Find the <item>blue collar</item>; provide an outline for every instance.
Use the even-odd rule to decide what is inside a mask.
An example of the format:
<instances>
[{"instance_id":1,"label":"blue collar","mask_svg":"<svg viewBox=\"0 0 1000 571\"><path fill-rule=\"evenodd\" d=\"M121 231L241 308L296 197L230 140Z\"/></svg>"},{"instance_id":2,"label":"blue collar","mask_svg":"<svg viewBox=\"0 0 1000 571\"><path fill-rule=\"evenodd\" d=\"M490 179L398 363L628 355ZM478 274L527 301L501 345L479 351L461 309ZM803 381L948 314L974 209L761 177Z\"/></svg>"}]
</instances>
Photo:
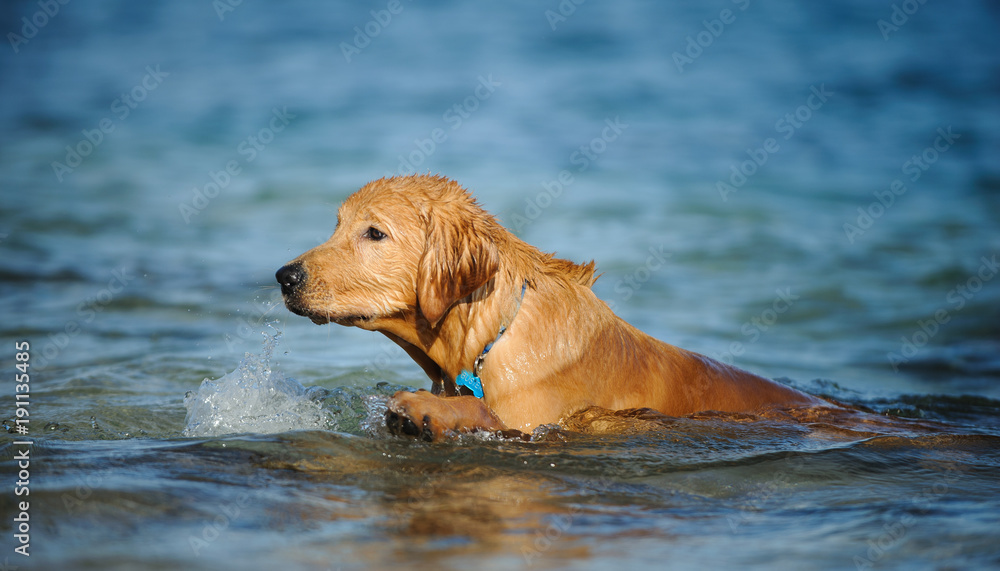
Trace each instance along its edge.
<instances>
[{"instance_id":1,"label":"blue collar","mask_svg":"<svg viewBox=\"0 0 1000 571\"><path fill-rule=\"evenodd\" d=\"M492 348L500 339L507 329L507 325L503 325L494 340L486 345L481 354L476 358L472 372L463 369L455 380L456 387L463 387L471 391L473 396L477 398L483 398L484 395L482 381L479 375L482 368L483 361L488 353ZM519 310L525 294L528 283L526 279L522 286L521 296L514 314L511 318L511 324Z\"/></svg>"}]
</instances>

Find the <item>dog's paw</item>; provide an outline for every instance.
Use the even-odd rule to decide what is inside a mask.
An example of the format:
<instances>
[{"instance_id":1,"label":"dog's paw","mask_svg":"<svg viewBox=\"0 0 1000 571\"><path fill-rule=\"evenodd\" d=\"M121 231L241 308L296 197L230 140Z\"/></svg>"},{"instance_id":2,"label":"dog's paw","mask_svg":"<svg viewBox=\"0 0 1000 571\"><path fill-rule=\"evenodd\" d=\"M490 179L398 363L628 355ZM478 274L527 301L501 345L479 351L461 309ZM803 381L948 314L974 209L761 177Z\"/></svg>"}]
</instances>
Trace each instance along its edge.
<instances>
[{"instance_id":1,"label":"dog's paw","mask_svg":"<svg viewBox=\"0 0 1000 571\"><path fill-rule=\"evenodd\" d=\"M399 436L418 438L430 442L454 436L454 432L442 421L442 417L449 417L450 407L440 398L426 391L422 390L415 393L402 391L397 393L390 399L385 416L386 425L390 433Z\"/></svg>"}]
</instances>

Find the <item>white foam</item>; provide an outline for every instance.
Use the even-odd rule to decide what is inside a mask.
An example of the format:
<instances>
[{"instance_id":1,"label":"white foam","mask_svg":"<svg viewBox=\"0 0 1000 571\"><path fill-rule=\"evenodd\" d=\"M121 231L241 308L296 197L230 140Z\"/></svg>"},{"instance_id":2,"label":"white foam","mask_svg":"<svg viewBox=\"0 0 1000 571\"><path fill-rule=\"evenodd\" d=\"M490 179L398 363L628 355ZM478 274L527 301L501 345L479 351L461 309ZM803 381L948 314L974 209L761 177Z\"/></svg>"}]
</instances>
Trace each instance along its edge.
<instances>
[{"instance_id":1,"label":"white foam","mask_svg":"<svg viewBox=\"0 0 1000 571\"><path fill-rule=\"evenodd\" d=\"M280 333L265 336L264 348L257 354L247 353L236 369L216 380L204 379L197 392L189 392L183 401L187 410L185 436L201 437L240 433L276 433L294 430L324 429L329 427L330 414L315 398L324 396L326 391L317 387L307 389L297 381L271 369L270 361Z\"/></svg>"}]
</instances>

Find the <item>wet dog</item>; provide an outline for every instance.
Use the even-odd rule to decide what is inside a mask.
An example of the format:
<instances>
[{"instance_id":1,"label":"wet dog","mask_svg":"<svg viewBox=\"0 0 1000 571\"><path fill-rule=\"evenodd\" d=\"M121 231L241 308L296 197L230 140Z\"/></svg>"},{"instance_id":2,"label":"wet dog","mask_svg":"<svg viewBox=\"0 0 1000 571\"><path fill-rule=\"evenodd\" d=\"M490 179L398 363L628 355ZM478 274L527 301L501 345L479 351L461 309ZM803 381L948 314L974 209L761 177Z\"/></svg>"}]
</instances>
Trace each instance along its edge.
<instances>
[{"instance_id":1,"label":"wet dog","mask_svg":"<svg viewBox=\"0 0 1000 571\"><path fill-rule=\"evenodd\" d=\"M333 323L381 332L403 348L432 380L432 391L399 392L390 400L386 421L391 432L432 440L468 431L528 432L543 424L559 423L575 414L650 409L672 417L707 411L752 413L825 404L818 399L756 375L654 339L620 319L590 289L596 279L593 262L580 265L542 252L509 233L457 183L441 176L388 177L369 183L347 199L339 209L336 230L327 242L308 251L281 268L276 274L287 308L320 324Z\"/></svg>"}]
</instances>

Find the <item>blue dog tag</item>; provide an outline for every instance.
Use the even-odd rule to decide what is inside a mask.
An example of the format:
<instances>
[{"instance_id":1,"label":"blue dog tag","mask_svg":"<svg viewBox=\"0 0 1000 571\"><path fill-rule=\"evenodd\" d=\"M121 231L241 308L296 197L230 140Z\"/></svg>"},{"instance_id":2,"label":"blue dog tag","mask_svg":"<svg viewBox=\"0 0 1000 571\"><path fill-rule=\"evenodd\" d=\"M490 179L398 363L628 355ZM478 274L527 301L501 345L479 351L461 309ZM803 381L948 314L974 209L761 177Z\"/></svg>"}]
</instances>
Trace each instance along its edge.
<instances>
[{"instance_id":1,"label":"blue dog tag","mask_svg":"<svg viewBox=\"0 0 1000 571\"><path fill-rule=\"evenodd\" d=\"M469 371L463 370L455 380L455 384L460 387L465 387L472 391L473 395L477 398L483 398L484 394L481 379Z\"/></svg>"}]
</instances>

